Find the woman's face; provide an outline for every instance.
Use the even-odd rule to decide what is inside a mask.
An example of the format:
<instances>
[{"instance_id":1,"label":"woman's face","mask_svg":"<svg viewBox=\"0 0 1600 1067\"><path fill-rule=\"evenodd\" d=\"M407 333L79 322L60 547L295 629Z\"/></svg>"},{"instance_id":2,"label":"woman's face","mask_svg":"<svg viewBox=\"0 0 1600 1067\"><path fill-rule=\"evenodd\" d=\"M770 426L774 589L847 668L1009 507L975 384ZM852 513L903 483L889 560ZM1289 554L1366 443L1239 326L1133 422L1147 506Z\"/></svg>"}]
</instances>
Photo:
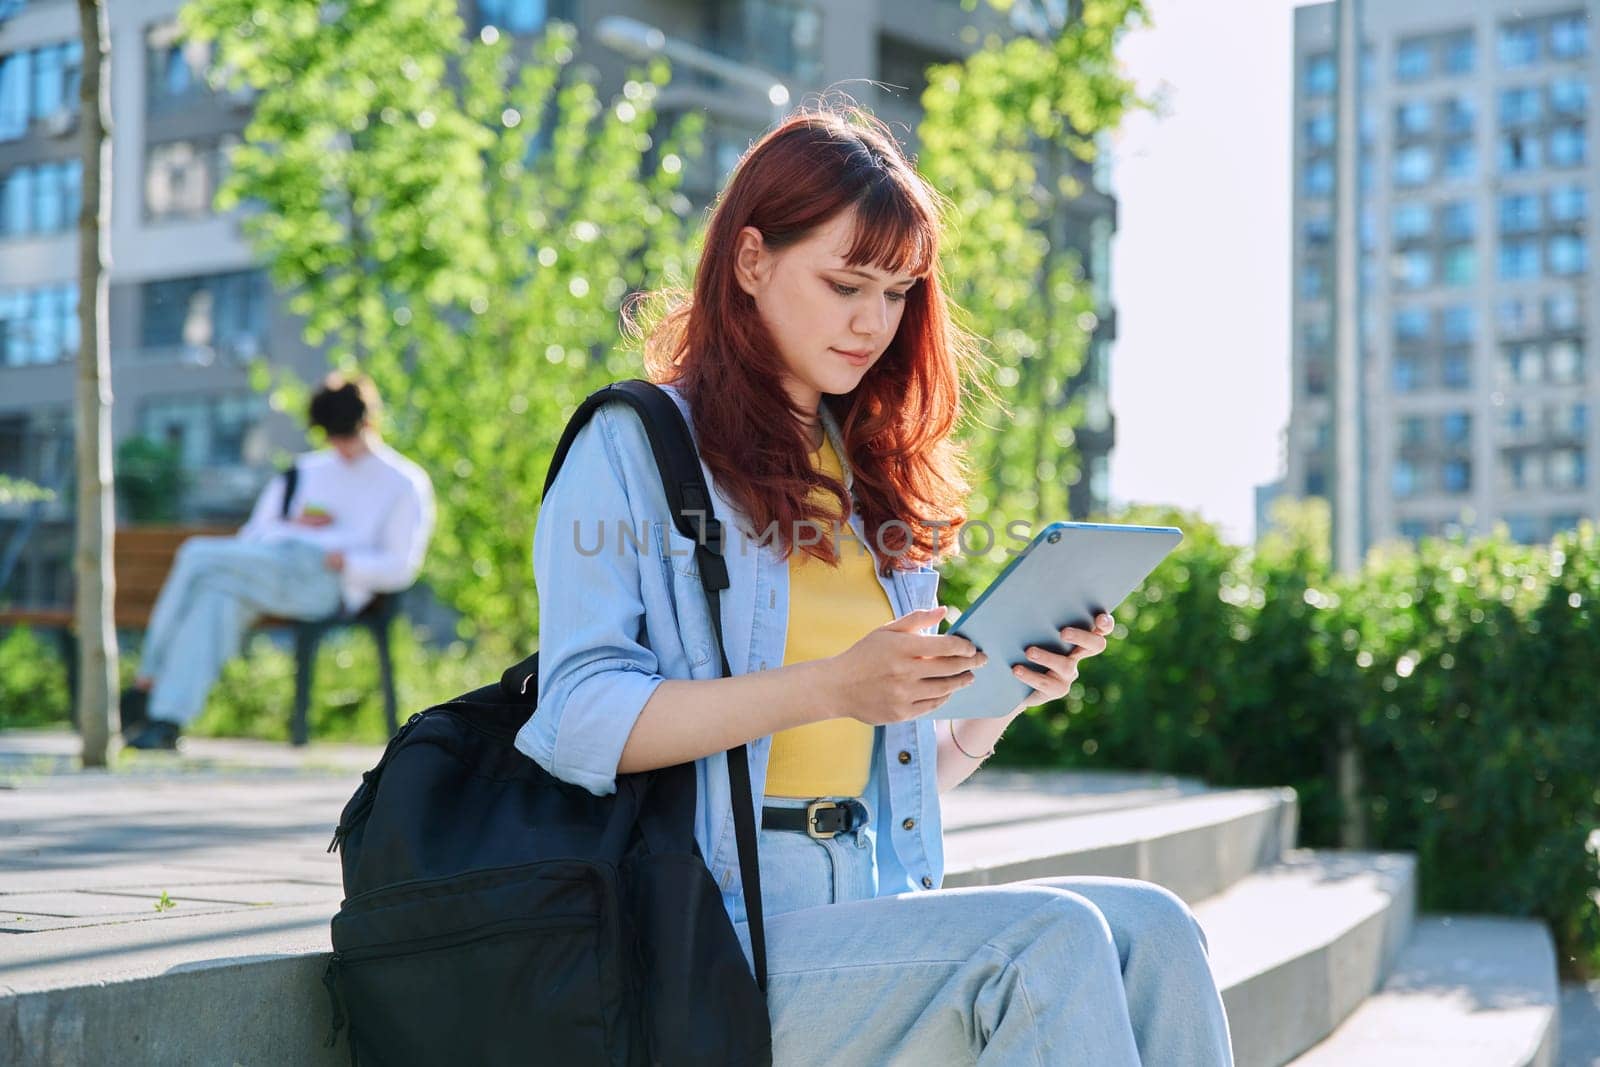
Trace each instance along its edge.
<instances>
[{"instance_id":1,"label":"woman's face","mask_svg":"<svg viewBox=\"0 0 1600 1067\"><path fill-rule=\"evenodd\" d=\"M753 298L763 322L775 342L785 368L784 386L803 411L816 412L822 394L847 394L855 388L893 340L905 308L906 294L916 278L894 275L870 265L849 265L845 258L853 240L854 210L843 212L796 243L777 251L766 246L759 231L749 226L740 232L735 267L739 285Z\"/></svg>"}]
</instances>

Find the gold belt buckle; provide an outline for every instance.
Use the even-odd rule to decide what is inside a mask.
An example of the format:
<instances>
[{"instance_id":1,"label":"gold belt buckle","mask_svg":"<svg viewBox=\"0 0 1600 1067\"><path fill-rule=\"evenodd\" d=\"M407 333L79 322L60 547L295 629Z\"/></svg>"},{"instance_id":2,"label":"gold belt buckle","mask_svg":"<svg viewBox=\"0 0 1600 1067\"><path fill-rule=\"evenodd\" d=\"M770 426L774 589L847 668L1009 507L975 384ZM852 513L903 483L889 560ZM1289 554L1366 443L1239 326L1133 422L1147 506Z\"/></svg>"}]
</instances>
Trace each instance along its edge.
<instances>
[{"instance_id":1,"label":"gold belt buckle","mask_svg":"<svg viewBox=\"0 0 1600 1067\"><path fill-rule=\"evenodd\" d=\"M824 810L836 809L842 807L837 802L818 800L808 804L806 808L806 832L811 838L821 840L832 839L837 835L837 831L821 831L817 829L817 812Z\"/></svg>"}]
</instances>

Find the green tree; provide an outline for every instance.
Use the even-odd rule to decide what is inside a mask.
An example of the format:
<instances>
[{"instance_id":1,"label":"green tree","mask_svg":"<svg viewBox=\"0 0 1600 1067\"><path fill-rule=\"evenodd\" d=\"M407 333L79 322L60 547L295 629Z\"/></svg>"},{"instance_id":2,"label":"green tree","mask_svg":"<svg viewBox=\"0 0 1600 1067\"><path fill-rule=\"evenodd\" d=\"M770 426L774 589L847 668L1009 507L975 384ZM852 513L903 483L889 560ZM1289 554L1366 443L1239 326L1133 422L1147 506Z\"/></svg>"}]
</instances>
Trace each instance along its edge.
<instances>
[{"instance_id":1,"label":"green tree","mask_svg":"<svg viewBox=\"0 0 1600 1067\"><path fill-rule=\"evenodd\" d=\"M1069 21L1057 26L1031 7L1036 35L990 37L965 61L931 67L919 132L921 169L951 202L955 215L944 266L972 331L989 341L995 381L1008 412L989 404L971 413L983 428L969 441L975 464L987 477L972 502L972 517L994 523L1067 514L1067 488L1080 477L1073 445L1079 406L1066 393L1079 370L1098 307L1073 244L1068 204L1083 192L1072 161L1093 161L1098 136L1116 127L1126 112L1140 103L1131 83L1118 69L1114 48L1122 32L1147 18L1142 0L1082 0ZM991 0L991 7L1009 11L1013 3Z\"/></svg>"},{"instance_id":2,"label":"green tree","mask_svg":"<svg viewBox=\"0 0 1600 1067\"><path fill-rule=\"evenodd\" d=\"M464 614L463 631L527 648L537 627L529 548L546 465L567 416L586 393L612 379L640 374L638 355L616 349L619 310L630 293L684 276L692 231L689 201L677 190L685 166L679 145L696 143L692 123L656 143L654 99L667 74L664 63L639 72L609 104L599 97L592 72L574 63L576 43L572 28L554 23L538 41L511 41L489 29L469 41L452 0L285 0L267 14L252 0L194 0L183 17L193 38L213 41L227 79L257 90L256 111L219 197L220 208L251 204L248 229L316 345L326 342L332 363L367 371L385 394L388 439L429 471L439 499L439 521L425 573L434 589Z\"/></svg>"}]
</instances>

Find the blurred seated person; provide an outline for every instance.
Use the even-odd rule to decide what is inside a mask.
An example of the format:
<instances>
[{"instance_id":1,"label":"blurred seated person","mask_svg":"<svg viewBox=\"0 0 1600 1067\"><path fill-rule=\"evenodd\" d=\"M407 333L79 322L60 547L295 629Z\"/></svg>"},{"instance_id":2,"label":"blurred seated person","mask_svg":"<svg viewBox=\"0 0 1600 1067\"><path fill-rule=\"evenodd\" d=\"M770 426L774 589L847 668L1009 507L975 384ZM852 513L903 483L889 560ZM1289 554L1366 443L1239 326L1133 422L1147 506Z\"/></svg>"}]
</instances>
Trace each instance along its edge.
<instances>
[{"instance_id":1,"label":"blurred seated person","mask_svg":"<svg viewBox=\"0 0 1600 1067\"><path fill-rule=\"evenodd\" d=\"M122 697L124 744L137 749L175 749L183 726L198 716L225 663L240 652L245 634L262 615L305 620L357 615L377 594L409 588L421 569L434 521L433 490L424 470L382 442L376 428L381 403L368 379L328 375L309 403L309 423L324 433L327 447L295 457L293 478L287 471L267 483L247 523L232 537L193 537L182 544L154 606L144 643L140 675Z\"/></svg>"}]
</instances>

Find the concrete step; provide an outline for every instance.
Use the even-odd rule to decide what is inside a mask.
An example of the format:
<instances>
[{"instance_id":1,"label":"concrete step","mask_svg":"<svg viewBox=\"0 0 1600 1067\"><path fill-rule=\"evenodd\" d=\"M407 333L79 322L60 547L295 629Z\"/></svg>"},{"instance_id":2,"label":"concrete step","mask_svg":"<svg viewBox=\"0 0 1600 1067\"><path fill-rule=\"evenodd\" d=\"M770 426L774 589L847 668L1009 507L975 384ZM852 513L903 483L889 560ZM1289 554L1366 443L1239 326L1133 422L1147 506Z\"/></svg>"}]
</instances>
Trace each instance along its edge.
<instances>
[{"instance_id":1,"label":"concrete step","mask_svg":"<svg viewBox=\"0 0 1600 1067\"><path fill-rule=\"evenodd\" d=\"M1039 877L1085 874L1145 879L1166 886L1191 904L1219 893L1253 872L1276 862L1293 846L1297 823L1297 801L1290 789L1257 789L1179 794L1133 790L1111 798L1098 809L1064 814L1046 809L1035 817L987 823L956 820L945 832L946 886L988 885Z\"/></svg>"},{"instance_id":2,"label":"concrete step","mask_svg":"<svg viewBox=\"0 0 1600 1067\"><path fill-rule=\"evenodd\" d=\"M1456 1067L1555 1067L1559 1023L1557 971L1554 946L1545 924L1536 921L1482 917L1420 917L1387 982L1326 1040L1293 1062L1295 1067L1424 1067L1435 1064Z\"/></svg>"},{"instance_id":3,"label":"concrete step","mask_svg":"<svg viewBox=\"0 0 1600 1067\"><path fill-rule=\"evenodd\" d=\"M1207 936L1213 969L1227 1007L1237 1067L1280 1067L1327 1037L1383 980L1410 934L1415 907L1415 861L1411 855L1296 851L1288 855L1283 863L1252 875L1194 908Z\"/></svg>"}]
</instances>

